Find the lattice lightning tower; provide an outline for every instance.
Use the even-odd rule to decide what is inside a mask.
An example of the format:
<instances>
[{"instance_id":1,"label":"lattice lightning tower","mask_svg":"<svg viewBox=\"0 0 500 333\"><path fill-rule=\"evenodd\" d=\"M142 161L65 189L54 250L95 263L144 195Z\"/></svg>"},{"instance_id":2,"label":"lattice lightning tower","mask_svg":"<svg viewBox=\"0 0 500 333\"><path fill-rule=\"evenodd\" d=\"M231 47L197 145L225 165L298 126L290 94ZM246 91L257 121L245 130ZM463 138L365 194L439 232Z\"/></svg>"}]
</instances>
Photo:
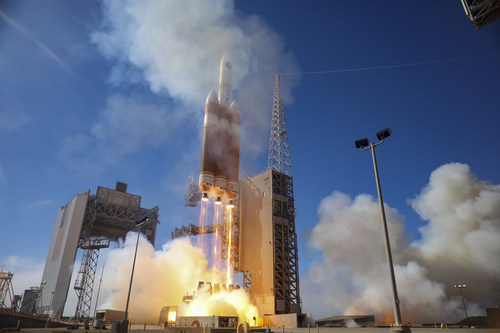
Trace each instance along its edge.
<instances>
[{"instance_id":1,"label":"lattice lightning tower","mask_svg":"<svg viewBox=\"0 0 500 333\"><path fill-rule=\"evenodd\" d=\"M276 74L275 79L272 116L268 162L268 169L273 169L279 172L287 175L291 177L292 173L287 133L285 115L282 96L282 92L279 74Z\"/></svg>"}]
</instances>

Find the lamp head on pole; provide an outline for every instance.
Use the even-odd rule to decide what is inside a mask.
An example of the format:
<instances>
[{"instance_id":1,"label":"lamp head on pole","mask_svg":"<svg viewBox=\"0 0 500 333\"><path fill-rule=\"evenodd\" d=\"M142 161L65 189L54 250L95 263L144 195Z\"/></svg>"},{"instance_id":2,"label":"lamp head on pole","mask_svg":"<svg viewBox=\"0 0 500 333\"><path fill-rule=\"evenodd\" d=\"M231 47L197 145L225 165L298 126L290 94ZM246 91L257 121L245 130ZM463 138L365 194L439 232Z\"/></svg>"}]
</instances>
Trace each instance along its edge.
<instances>
[{"instance_id":1,"label":"lamp head on pole","mask_svg":"<svg viewBox=\"0 0 500 333\"><path fill-rule=\"evenodd\" d=\"M356 140L355 142L356 148L359 148L363 149L365 147L369 146L369 142L367 138L363 138L363 139Z\"/></svg>"},{"instance_id":2,"label":"lamp head on pole","mask_svg":"<svg viewBox=\"0 0 500 333\"><path fill-rule=\"evenodd\" d=\"M137 227L142 225L148 221L149 219L149 217L147 216L142 219L143 220L137 221L135 222L136 226Z\"/></svg>"},{"instance_id":3,"label":"lamp head on pole","mask_svg":"<svg viewBox=\"0 0 500 333\"><path fill-rule=\"evenodd\" d=\"M379 130L376 135L378 139L382 141L386 138L390 136L392 133L392 131L388 128L385 129L380 131Z\"/></svg>"}]
</instances>

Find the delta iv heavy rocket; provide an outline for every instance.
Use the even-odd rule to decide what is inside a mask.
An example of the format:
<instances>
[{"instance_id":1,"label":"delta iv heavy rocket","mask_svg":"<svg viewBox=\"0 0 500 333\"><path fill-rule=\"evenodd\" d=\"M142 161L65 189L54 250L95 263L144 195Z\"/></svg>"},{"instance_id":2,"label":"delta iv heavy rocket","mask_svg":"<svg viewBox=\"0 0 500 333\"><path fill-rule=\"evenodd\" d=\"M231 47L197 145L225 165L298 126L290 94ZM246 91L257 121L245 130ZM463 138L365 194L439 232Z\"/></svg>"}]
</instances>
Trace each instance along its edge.
<instances>
[{"instance_id":1,"label":"delta iv heavy rocket","mask_svg":"<svg viewBox=\"0 0 500 333\"><path fill-rule=\"evenodd\" d=\"M239 191L239 161L240 139L240 112L238 104L234 100L230 105L231 97L231 81L232 65L228 54L226 53L221 57L219 84L219 90L218 97L212 89L209 94L206 100L203 136L199 182L200 188L203 193L203 200L208 200L209 195L217 197L216 203L221 203L226 196L231 206Z\"/></svg>"}]
</instances>

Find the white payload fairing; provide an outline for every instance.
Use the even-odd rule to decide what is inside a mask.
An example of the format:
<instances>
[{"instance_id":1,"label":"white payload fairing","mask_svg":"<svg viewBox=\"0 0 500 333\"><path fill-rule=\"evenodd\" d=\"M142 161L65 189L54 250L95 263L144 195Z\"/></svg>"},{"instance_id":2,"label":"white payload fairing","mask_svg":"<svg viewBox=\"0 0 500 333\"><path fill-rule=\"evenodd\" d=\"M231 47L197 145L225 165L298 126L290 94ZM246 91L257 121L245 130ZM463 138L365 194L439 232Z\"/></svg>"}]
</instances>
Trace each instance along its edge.
<instances>
[{"instance_id":1,"label":"white payload fairing","mask_svg":"<svg viewBox=\"0 0 500 333\"><path fill-rule=\"evenodd\" d=\"M231 97L231 79L232 67L231 60L226 52L221 58L219 84L219 90L218 97L212 89L208 95L206 101L203 136L199 185L205 200L210 194L220 198L227 196L230 202L236 197L239 191L239 160L240 138L240 112L238 104L234 100L230 105Z\"/></svg>"}]
</instances>

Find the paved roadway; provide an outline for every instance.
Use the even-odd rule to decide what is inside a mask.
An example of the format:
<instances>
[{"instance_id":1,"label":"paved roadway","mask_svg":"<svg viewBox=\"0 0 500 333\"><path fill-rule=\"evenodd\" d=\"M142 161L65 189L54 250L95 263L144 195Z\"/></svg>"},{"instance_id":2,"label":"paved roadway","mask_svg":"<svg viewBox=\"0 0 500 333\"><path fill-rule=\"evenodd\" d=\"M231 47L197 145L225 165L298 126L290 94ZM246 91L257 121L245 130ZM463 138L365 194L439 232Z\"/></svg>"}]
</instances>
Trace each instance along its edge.
<instances>
[{"instance_id":1,"label":"paved roadway","mask_svg":"<svg viewBox=\"0 0 500 333\"><path fill-rule=\"evenodd\" d=\"M435 328L411 328L412 333L500 333L500 328L488 329L466 328L449 328L445 329ZM389 328L319 328L319 333L384 333L389 333ZM86 330L82 329L76 330L69 330L62 328L55 328L51 329L21 329L20 333L86 333L84 332L93 333L99 333L99 329L94 329ZM284 333L309 333L309 330L306 328L285 328ZM148 333L164 333L164 330L160 329L155 326L149 326L145 328ZM137 333L144 332L144 326L133 325L129 333ZM280 328L272 328L271 333L281 333L284 331ZM311 328L310 333L314 333L318 333L317 328ZM105 333L110 332L109 330L104 330L101 332Z\"/></svg>"}]
</instances>

